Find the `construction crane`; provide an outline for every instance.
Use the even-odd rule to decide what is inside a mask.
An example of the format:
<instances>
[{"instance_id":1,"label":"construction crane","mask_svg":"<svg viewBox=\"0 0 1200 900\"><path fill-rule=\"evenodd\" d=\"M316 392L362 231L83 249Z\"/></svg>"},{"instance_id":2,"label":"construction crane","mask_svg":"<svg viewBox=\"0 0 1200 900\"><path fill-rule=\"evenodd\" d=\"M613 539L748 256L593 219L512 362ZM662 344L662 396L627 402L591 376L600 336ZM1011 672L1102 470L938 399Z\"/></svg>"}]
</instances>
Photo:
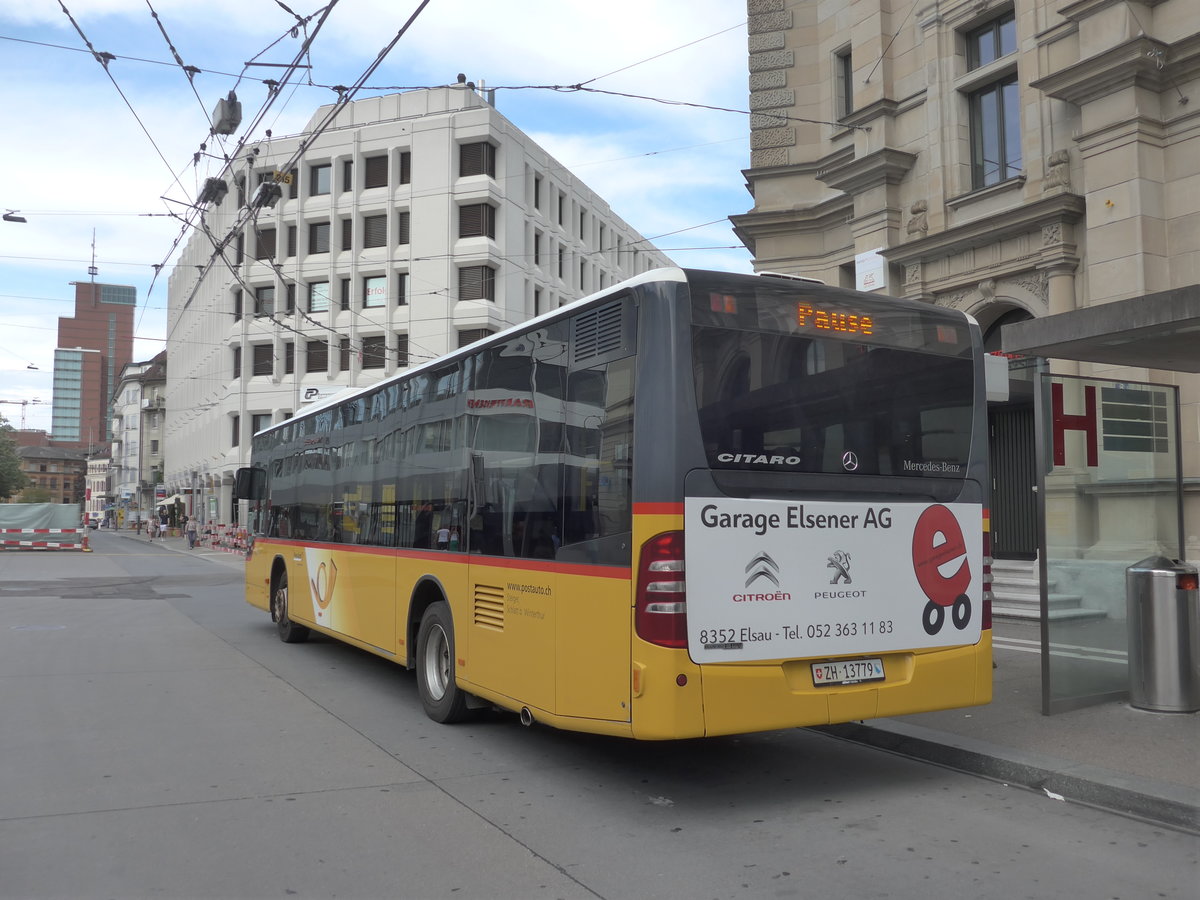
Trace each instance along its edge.
<instances>
[{"instance_id":1,"label":"construction crane","mask_svg":"<svg viewBox=\"0 0 1200 900\"><path fill-rule=\"evenodd\" d=\"M22 407L21 412L21 430L26 430L26 415L27 407L30 403L35 404L39 404L43 402L36 398L32 400L13 401L7 400L0 400L0 404L19 405Z\"/></svg>"}]
</instances>

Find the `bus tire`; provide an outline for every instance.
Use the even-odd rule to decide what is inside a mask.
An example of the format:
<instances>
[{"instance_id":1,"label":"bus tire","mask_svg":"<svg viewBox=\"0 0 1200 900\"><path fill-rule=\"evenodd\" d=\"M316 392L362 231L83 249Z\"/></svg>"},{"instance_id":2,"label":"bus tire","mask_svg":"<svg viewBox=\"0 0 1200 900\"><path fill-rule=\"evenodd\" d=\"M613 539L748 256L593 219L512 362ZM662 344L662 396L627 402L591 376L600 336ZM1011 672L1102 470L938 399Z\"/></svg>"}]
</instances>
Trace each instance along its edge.
<instances>
[{"instance_id":1,"label":"bus tire","mask_svg":"<svg viewBox=\"0 0 1200 900\"><path fill-rule=\"evenodd\" d=\"M926 605L923 613L922 622L924 629L928 635L933 636L937 635L941 630L943 626L945 618L945 609L930 600Z\"/></svg>"},{"instance_id":2,"label":"bus tire","mask_svg":"<svg viewBox=\"0 0 1200 900\"><path fill-rule=\"evenodd\" d=\"M292 621L289 616L288 601L288 583L286 571L281 573L273 594L271 604L272 617L275 622L279 639L285 643L301 643L307 641L310 635L309 629Z\"/></svg>"},{"instance_id":3,"label":"bus tire","mask_svg":"<svg viewBox=\"0 0 1200 900\"><path fill-rule=\"evenodd\" d=\"M454 674L455 649L452 619L447 603L440 601L429 606L423 614L417 636L416 673L419 695L424 709L429 718L444 725L463 721L471 716L467 701L467 694L456 685Z\"/></svg>"}]
</instances>

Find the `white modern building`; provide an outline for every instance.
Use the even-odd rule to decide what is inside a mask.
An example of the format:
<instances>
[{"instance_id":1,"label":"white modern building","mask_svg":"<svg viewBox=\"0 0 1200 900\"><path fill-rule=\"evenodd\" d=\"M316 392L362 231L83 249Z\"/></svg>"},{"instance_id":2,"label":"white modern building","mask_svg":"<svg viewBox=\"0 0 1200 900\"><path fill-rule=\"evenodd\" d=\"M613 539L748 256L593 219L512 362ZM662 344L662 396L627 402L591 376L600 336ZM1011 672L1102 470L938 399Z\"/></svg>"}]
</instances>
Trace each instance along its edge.
<instances>
[{"instance_id":1,"label":"white modern building","mask_svg":"<svg viewBox=\"0 0 1200 900\"><path fill-rule=\"evenodd\" d=\"M466 84L358 100L345 106L327 123L334 106L319 107L302 133L247 146L217 179L207 180L200 201L204 219L186 246L169 282L167 351L171 361L167 388L166 491L196 498L185 511L222 524L233 522L232 479L247 457L254 432L344 388L363 386L641 272L672 263L610 210L608 205Z\"/></svg>"},{"instance_id":2,"label":"white modern building","mask_svg":"<svg viewBox=\"0 0 1200 900\"><path fill-rule=\"evenodd\" d=\"M166 352L161 352L149 361L128 363L122 370L113 396L112 445L109 478L114 517L119 524L137 519L145 519L154 510L156 502L156 486L160 484L163 466L166 374Z\"/></svg>"}]
</instances>

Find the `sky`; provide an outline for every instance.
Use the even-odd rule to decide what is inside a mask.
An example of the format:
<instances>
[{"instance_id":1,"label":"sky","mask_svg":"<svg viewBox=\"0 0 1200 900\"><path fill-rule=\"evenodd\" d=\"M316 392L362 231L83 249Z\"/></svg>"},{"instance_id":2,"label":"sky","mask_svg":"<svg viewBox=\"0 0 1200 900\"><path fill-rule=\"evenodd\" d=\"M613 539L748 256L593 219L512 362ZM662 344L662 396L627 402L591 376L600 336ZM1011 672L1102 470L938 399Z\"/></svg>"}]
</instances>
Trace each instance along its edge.
<instances>
[{"instance_id":1,"label":"sky","mask_svg":"<svg viewBox=\"0 0 1200 900\"><path fill-rule=\"evenodd\" d=\"M288 0L0 0L0 84L4 84L5 123L0 132L0 211L27 219L25 223L0 221L0 402L0 413L11 425L50 430L56 319L73 314L74 282L94 280L137 288L134 360L148 360L164 347L168 276L177 243L188 239L181 217L206 177L221 173L220 142L209 133L209 115L232 88L243 105L243 126L232 139L299 134L317 107L337 99L331 86L357 84L414 14L418 14L356 94L358 98L454 82L458 74L495 91L496 108L607 201L613 211L682 266L750 272L750 255L735 238L727 218L753 206L742 173L749 161L746 7L738 0L427 0L335 0L331 7ZM267 79L278 81L309 39L306 68L285 85L264 119L253 121L268 97ZM93 53L114 56L103 66Z\"/></svg>"}]
</instances>

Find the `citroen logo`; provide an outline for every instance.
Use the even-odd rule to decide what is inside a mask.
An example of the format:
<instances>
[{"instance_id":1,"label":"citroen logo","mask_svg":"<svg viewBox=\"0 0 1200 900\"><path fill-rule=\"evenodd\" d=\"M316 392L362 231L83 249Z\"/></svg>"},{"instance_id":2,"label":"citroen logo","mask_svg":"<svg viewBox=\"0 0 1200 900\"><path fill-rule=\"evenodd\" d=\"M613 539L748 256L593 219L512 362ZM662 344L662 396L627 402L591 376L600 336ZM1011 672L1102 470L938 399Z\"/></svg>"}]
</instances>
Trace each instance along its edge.
<instances>
[{"instance_id":1,"label":"citroen logo","mask_svg":"<svg viewBox=\"0 0 1200 900\"><path fill-rule=\"evenodd\" d=\"M777 587L781 586L778 577L779 566L765 551L757 556L748 563L745 570L747 574L745 585L748 589L758 578L765 578L773 583Z\"/></svg>"},{"instance_id":2,"label":"citroen logo","mask_svg":"<svg viewBox=\"0 0 1200 900\"><path fill-rule=\"evenodd\" d=\"M856 471L859 466L859 460L856 454L852 451L847 450L842 456L842 465L846 471Z\"/></svg>"}]
</instances>

